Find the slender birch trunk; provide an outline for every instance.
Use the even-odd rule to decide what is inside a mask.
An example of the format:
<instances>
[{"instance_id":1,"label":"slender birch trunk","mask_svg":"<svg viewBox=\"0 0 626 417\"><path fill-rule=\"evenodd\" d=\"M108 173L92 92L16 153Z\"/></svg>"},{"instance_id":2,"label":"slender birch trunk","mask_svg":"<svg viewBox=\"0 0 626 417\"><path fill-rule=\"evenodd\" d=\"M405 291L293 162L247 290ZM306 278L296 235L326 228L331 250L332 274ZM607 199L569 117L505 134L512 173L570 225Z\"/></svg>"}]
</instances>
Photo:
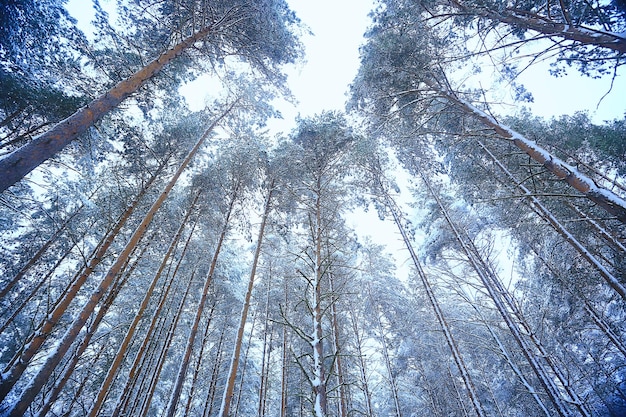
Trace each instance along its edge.
<instances>
[{"instance_id":1,"label":"slender birch trunk","mask_svg":"<svg viewBox=\"0 0 626 417\"><path fill-rule=\"evenodd\" d=\"M219 413L219 417L227 417L229 413L239 361L239 359L244 332L246 322L255 278L267 221L271 208L271 201L274 184L273 179L270 184L264 207L261 224L259 229L256 246L246 292L240 318L229 369L226 386Z\"/></svg>"},{"instance_id":2,"label":"slender birch trunk","mask_svg":"<svg viewBox=\"0 0 626 417\"><path fill-rule=\"evenodd\" d=\"M42 367L20 395L18 400L11 405L9 415L13 417L17 417L23 414L40 390L63 357L93 312L96 306L113 282L115 278L133 250L137 246L158 210L164 202L184 170L196 154L218 122L235 106L235 101L222 115L215 120L193 147L169 182L153 204L131 237L129 241L107 273L99 285L91 295L75 319L70 325L55 351L50 354ZM0 398L4 399L26 368L27 363L19 361L4 378L0 390ZM32 358L40 345L29 349L24 352Z\"/></svg>"}]
</instances>

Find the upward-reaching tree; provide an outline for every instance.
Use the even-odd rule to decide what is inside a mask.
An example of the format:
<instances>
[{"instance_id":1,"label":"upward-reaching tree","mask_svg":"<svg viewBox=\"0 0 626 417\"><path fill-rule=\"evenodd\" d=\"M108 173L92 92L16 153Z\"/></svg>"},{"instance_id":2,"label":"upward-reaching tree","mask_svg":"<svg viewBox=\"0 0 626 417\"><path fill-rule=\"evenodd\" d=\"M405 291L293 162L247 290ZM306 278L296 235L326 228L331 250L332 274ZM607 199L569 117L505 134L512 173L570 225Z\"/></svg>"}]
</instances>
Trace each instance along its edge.
<instances>
[{"instance_id":1,"label":"upward-reaching tree","mask_svg":"<svg viewBox=\"0 0 626 417\"><path fill-rule=\"evenodd\" d=\"M11 405L9 414L17 416L23 414L59 363L95 309L98 303L108 289L113 283L116 276L125 264L145 233L155 215L180 177L200 148L212 132L216 125L224 118L236 103L231 104L223 114L216 118L189 152L162 192L152 205L150 209L129 240L125 247L100 283L66 331L59 346L47 359L45 364L21 394L19 399L15 404ZM18 361L6 374L1 386L0 395L3 400L24 372L30 361L42 344L31 344L24 352Z\"/></svg>"},{"instance_id":2,"label":"upward-reaching tree","mask_svg":"<svg viewBox=\"0 0 626 417\"><path fill-rule=\"evenodd\" d=\"M335 301L328 294L328 279L333 267L334 253L325 251L326 242L334 241L340 228L340 216L344 202L340 194L339 186L341 179L348 175L346 153L355 137L342 115L335 113L323 113L315 118L301 120L293 136L293 144L287 145L285 155L293 168L292 178L287 186L296 195L301 206L301 218L306 232L301 253L297 254L301 264L296 271L306 283L303 303L307 306L306 312L311 316L311 332L300 329L297 333L310 346L311 370L306 374L313 391L313 413L318 417L328 416L328 400L327 383L330 375L327 363L327 351L324 347L324 341L328 339L324 326L329 305ZM308 368L307 364L299 363L303 370Z\"/></svg>"},{"instance_id":3,"label":"upward-reaching tree","mask_svg":"<svg viewBox=\"0 0 626 417\"><path fill-rule=\"evenodd\" d=\"M462 49L452 43L453 37L445 38L423 20L419 10L412 6L389 1L387 7L376 16L376 24L368 34L368 42L362 49L362 64L353 86L353 104L371 114L376 129L378 124L393 125L393 129L401 135L417 142L412 146L426 156L429 147L427 135L417 136L418 132L427 133L429 126L436 129L458 133L463 125L458 118L447 117L445 110L468 116L492 131L500 138L512 144L558 178L604 209L622 223L626 223L626 200L607 186L601 186L594 177L583 173L557 156L515 130L499 122L488 113L474 105L461 93L454 90L445 74L451 60L446 51L464 53Z\"/></svg>"},{"instance_id":4,"label":"upward-reaching tree","mask_svg":"<svg viewBox=\"0 0 626 417\"><path fill-rule=\"evenodd\" d=\"M155 9L155 13L171 23L167 50L91 102L31 141L0 160L0 192L5 190L46 160L52 157L106 114L135 92L173 60L192 47L216 61L230 55L239 56L271 77L280 77L277 68L280 64L293 61L298 54L291 27L296 21L295 17L283 1L268 0L261 3L240 3L236 1L222 1L199 7L193 2L183 9L184 13L171 13L177 2L167 2L156 5L140 5L140 9ZM200 28L195 25L198 19L204 23Z\"/></svg>"}]
</instances>

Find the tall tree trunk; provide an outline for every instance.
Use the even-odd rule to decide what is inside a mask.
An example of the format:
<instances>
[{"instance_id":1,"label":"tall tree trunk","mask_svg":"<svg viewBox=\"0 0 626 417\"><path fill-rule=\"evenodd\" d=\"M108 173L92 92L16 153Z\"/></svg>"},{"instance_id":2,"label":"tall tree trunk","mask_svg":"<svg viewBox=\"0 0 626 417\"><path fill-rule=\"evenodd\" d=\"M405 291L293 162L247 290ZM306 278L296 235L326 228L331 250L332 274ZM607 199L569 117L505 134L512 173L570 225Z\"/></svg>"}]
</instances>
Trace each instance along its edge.
<instances>
[{"instance_id":1,"label":"tall tree trunk","mask_svg":"<svg viewBox=\"0 0 626 417\"><path fill-rule=\"evenodd\" d=\"M201 297L191 329L187 339L187 343L170 398L165 416L169 417L173 417L175 412L182 389L198 329L214 274L217 261L219 255L227 232L229 228L229 223L234 205L238 197L239 189L240 184L237 184L231 194L228 208L224 220L222 228L210 267L202 292Z\"/></svg>"},{"instance_id":2,"label":"tall tree trunk","mask_svg":"<svg viewBox=\"0 0 626 417\"><path fill-rule=\"evenodd\" d=\"M590 224L597 234L607 241L616 251L621 253L621 256L626 256L626 246L617 239L596 221L590 217L579 208L575 205L570 202L567 202L567 205L571 208L584 220L589 224Z\"/></svg>"},{"instance_id":3,"label":"tall tree trunk","mask_svg":"<svg viewBox=\"0 0 626 417\"><path fill-rule=\"evenodd\" d=\"M172 341L174 340L174 335L187 304L187 300L191 286L194 280L196 270L194 270L191 275L187 286L174 317L174 319L170 325L165 341L158 356L156 365L148 380L148 384L147 389L144 390L140 389L140 392L145 391L146 393L139 403L139 410L133 410L132 414L144 417L148 414L153 396L158 384L159 379L167 356L171 348Z\"/></svg>"},{"instance_id":4,"label":"tall tree trunk","mask_svg":"<svg viewBox=\"0 0 626 417\"><path fill-rule=\"evenodd\" d=\"M142 342L135 356L121 394L113 408L112 417L117 417L127 406L130 401L137 382L138 376L146 366L149 355L148 351L150 344L157 345L156 341L160 340L165 327L166 318L168 317L172 307L173 299L164 313L164 307L168 299L177 275L178 270L187 250L192 234L188 237L176 267L169 279L163 286L158 302L147 330ZM160 331L154 335L157 329Z\"/></svg>"},{"instance_id":5,"label":"tall tree trunk","mask_svg":"<svg viewBox=\"0 0 626 417\"><path fill-rule=\"evenodd\" d=\"M432 89L465 113L479 120L485 125L494 130L498 135L510 141L534 160L539 163L558 178L564 181L592 201L622 222L626 224L626 201L608 189L599 186L590 178L573 167L545 150L531 140L507 126L503 125L487 114L466 101L458 97L453 93L441 87L433 80L425 79L424 82Z\"/></svg>"},{"instance_id":6,"label":"tall tree trunk","mask_svg":"<svg viewBox=\"0 0 626 417\"><path fill-rule=\"evenodd\" d=\"M26 307L39 291L44 284L50 284L50 278L53 276L57 269L66 259L72 252L76 245L71 245L65 252L40 280L35 286L31 288L29 294L22 296L21 294L16 301L17 306L10 306L14 309L9 315L7 312L8 308L0 314L1 317L6 317L0 326L0 333L4 332L6 328L11 325L22 310ZM30 338L24 341L24 345L28 343ZM45 313L49 315L49 312ZM19 349L20 352L23 349Z\"/></svg>"},{"instance_id":7,"label":"tall tree trunk","mask_svg":"<svg viewBox=\"0 0 626 417\"><path fill-rule=\"evenodd\" d=\"M42 163L56 154L105 115L134 93L168 64L190 47L210 33L220 31L223 26L228 26L231 16L227 13L222 17L216 20L193 35L183 40L138 71L109 90L67 118L63 120L46 132L36 137L27 144L0 159L0 193L19 181L27 174Z\"/></svg>"},{"instance_id":8,"label":"tall tree trunk","mask_svg":"<svg viewBox=\"0 0 626 417\"><path fill-rule=\"evenodd\" d=\"M363 342L353 308L350 305L349 310L352 327L355 337L356 354L358 359L360 381L361 389L365 398L366 411L365 414L366 417L374 417L371 394L368 381L366 364L365 361L365 356L363 350Z\"/></svg>"},{"instance_id":9,"label":"tall tree trunk","mask_svg":"<svg viewBox=\"0 0 626 417\"><path fill-rule=\"evenodd\" d=\"M288 349L287 326L283 326L282 339L282 361L281 384L281 394L280 417L287 417L288 382ZM287 281L283 276L284 292L284 299L285 307L288 303L288 286ZM287 311L285 311L285 320L288 321L290 317L287 317Z\"/></svg>"},{"instance_id":10,"label":"tall tree trunk","mask_svg":"<svg viewBox=\"0 0 626 417\"><path fill-rule=\"evenodd\" d=\"M267 374L266 370L270 367L266 360L268 348L267 335L268 335L269 319L270 294L272 273L271 275L271 268L268 278L266 293L266 300L264 316L263 341L263 345L261 361L259 395L258 406L258 417L263 417L265 410L265 403L264 398L267 391ZM271 348L271 337L270 339L270 350Z\"/></svg>"},{"instance_id":11,"label":"tall tree trunk","mask_svg":"<svg viewBox=\"0 0 626 417\"><path fill-rule=\"evenodd\" d=\"M257 312L255 311L252 315L251 329L249 333L245 351L243 359L243 366L241 372L241 376L236 399L234 411L233 415L238 417L239 413L239 409L243 393L245 378L248 362L249 355L256 322Z\"/></svg>"},{"instance_id":12,"label":"tall tree trunk","mask_svg":"<svg viewBox=\"0 0 626 417\"><path fill-rule=\"evenodd\" d=\"M322 254L322 234L321 213L322 209L321 202L321 177L318 176L316 192L314 233L314 246L315 244L314 263L313 298L313 324L311 345L313 350L314 381L312 381L314 398L314 413L316 417L327 417L327 410L326 376L325 371L323 341L323 318L321 300L322 302L322 279L323 275Z\"/></svg>"},{"instance_id":13,"label":"tall tree trunk","mask_svg":"<svg viewBox=\"0 0 626 417\"><path fill-rule=\"evenodd\" d=\"M503 294L504 289L494 271L483 259L473 242L467 235L463 236L452 220L447 210L435 192L427 178L422 173L421 177L429 191L437 203L439 208L472 266L478 275L514 338L520 347L523 353L554 405L560 416L565 417L570 415L569 408L567 402L575 404L581 414L586 417L590 416L575 392L569 387L567 381L561 380L565 390L571 399L565 401L561 398L560 389L554 382L549 373L544 366L538 359L522 334L521 330L511 315L510 309L514 303ZM553 373L559 374L551 363L546 352L542 352L541 356L549 363ZM517 319L521 319L520 314ZM531 333L530 329L526 329Z\"/></svg>"},{"instance_id":14,"label":"tall tree trunk","mask_svg":"<svg viewBox=\"0 0 626 417\"><path fill-rule=\"evenodd\" d=\"M496 10L495 8L479 8L468 6L460 1L456 0L449 0L451 4L463 13L487 18L495 22L501 22L518 28L529 29L550 37L555 37L573 41L583 44L597 46L613 50L622 54L626 52L626 37L621 34L613 33L575 25L568 23L560 23L541 18L538 16L534 17L527 14L522 15L521 11L509 8Z\"/></svg>"},{"instance_id":15,"label":"tall tree trunk","mask_svg":"<svg viewBox=\"0 0 626 417\"><path fill-rule=\"evenodd\" d=\"M123 273L123 277L118 275L118 278L111 288L93 320L89 325L86 333L76 350L69 361L65 366L65 369L62 375L46 398L42 407L37 414L38 417L44 417L48 412L58 397L65 385L69 380L73 373L82 355L89 346L92 338L117 296L130 277L144 255L149 245L145 245L142 249L141 253L134 261L132 267Z\"/></svg>"},{"instance_id":16,"label":"tall tree trunk","mask_svg":"<svg viewBox=\"0 0 626 417\"><path fill-rule=\"evenodd\" d=\"M496 343L500 352L509 366L522 384L533 398L546 417L550 417L551 414L543 403L541 398L534 387L527 379L515 362L513 358L489 323L484 317L476 305L471 304L473 308L480 317L482 322ZM523 357L527 357L525 353Z\"/></svg>"},{"instance_id":17,"label":"tall tree trunk","mask_svg":"<svg viewBox=\"0 0 626 417\"><path fill-rule=\"evenodd\" d=\"M107 273L99 285L92 294L70 326L54 351L47 358L44 364L19 397L17 401L11 405L9 416L16 417L22 415L28 407L76 338L96 306L113 282L116 276L134 249L140 241L158 210L164 202L184 170L200 148L218 122L234 107L234 102L222 115L215 120L193 147L184 160L163 191L153 204L131 237L129 241ZM0 399L4 399L26 368L27 363L19 361L10 371L0 386ZM29 349L24 353L32 357L37 349Z\"/></svg>"},{"instance_id":18,"label":"tall tree trunk","mask_svg":"<svg viewBox=\"0 0 626 417\"><path fill-rule=\"evenodd\" d=\"M57 239L63 232L75 217L80 213L84 206L82 203L71 215L67 217L52 235L29 260L26 264L23 265L17 273L0 291L0 301L4 298L15 285L16 283L20 281L32 266L35 265L47 250Z\"/></svg>"},{"instance_id":19,"label":"tall tree trunk","mask_svg":"<svg viewBox=\"0 0 626 417\"><path fill-rule=\"evenodd\" d=\"M265 334L266 339L269 332L269 341L266 341L266 348L264 345L264 356L263 363L264 365L262 371L263 388L259 394L259 417L265 417L267 410L267 398L269 390L269 375L271 368L271 357L273 349L274 335L274 327L269 325L269 319L266 323Z\"/></svg>"},{"instance_id":20,"label":"tall tree trunk","mask_svg":"<svg viewBox=\"0 0 626 417\"><path fill-rule=\"evenodd\" d=\"M404 241L405 245L409 252L414 265L428 297L429 301L444 335L462 379L464 383L475 412L480 417L486 417L486 414L480 402L470 375L461 355L455 340L452 334L426 275L422 267L414 250L409 237L401 222L401 218L395 203L385 191L381 189L384 194L385 203L389 209Z\"/></svg>"},{"instance_id":21,"label":"tall tree trunk","mask_svg":"<svg viewBox=\"0 0 626 417\"><path fill-rule=\"evenodd\" d=\"M205 417L211 417L215 398L217 390L217 385L220 371L220 367L222 363L222 347L225 337L228 321L224 319L224 322L216 350L216 357L213 363L211 374L211 378L205 399L202 416Z\"/></svg>"},{"instance_id":22,"label":"tall tree trunk","mask_svg":"<svg viewBox=\"0 0 626 417\"><path fill-rule=\"evenodd\" d=\"M89 263L79 270L50 312L24 347L22 351L15 355L9 365L13 367L4 369L5 377L0 385L0 401L5 397L27 367L33 357L50 335L52 331L93 271L101 262L112 243L134 211L138 204L158 175L164 165L163 163L131 203L126 208L110 231L105 235L91 257Z\"/></svg>"},{"instance_id":23,"label":"tall tree trunk","mask_svg":"<svg viewBox=\"0 0 626 417\"><path fill-rule=\"evenodd\" d=\"M95 417L98 413L104 401L119 367L133 338L136 329L148 305L153 292L183 232L189 218L195 209L195 205L200 195L200 191L196 195L172 240L152 281L146 292L137 312L122 342L119 347L115 357L112 362L90 410L89 417ZM195 222L190 232L189 239L193 235L193 231L195 227Z\"/></svg>"},{"instance_id":24,"label":"tall tree trunk","mask_svg":"<svg viewBox=\"0 0 626 417\"><path fill-rule=\"evenodd\" d=\"M274 180L272 180L269 186L268 193L266 199L254 255L243 306L240 317L239 326L237 333L233 351L225 390L220 409L219 416L224 417L228 416L233 393L236 376L239 363L239 359L248 312L259 258L267 220L271 209L271 200L274 184Z\"/></svg>"},{"instance_id":25,"label":"tall tree trunk","mask_svg":"<svg viewBox=\"0 0 626 417\"><path fill-rule=\"evenodd\" d=\"M566 229L554 216L521 182L517 181L513 175L497 158L486 146L477 140L478 145L485 151L501 170L523 193L528 199L531 206L536 213L550 224L558 234L562 237L586 260L600 273L610 287L614 289L622 298L626 300L626 287L609 271L599 261L592 253L588 250L570 233Z\"/></svg>"},{"instance_id":26,"label":"tall tree trunk","mask_svg":"<svg viewBox=\"0 0 626 417\"><path fill-rule=\"evenodd\" d=\"M339 339L340 331L339 333L338 315L335 301L333 301L331 305L331 318L333 329L333 334L335 362L338 387L339 387L339 412L338 417L348 417L347 395L347 391L343 373L341 347ZM329 274L330 291L334 299L338 298L335 292L333 275Z\"/></svg>"},{"instance_id":27,"label":"tall tree trunk","mask_svg":"<svg viewBox=\"0 0 626 417\"><path fill-rule=\"evenodd\" d=\"M376 318L376 324L380 335L379 339L381 344L385 366L387 373L391 392L394 404L394 408L396 417L402 417L401 409L399 399L398 390L395 377L392 369L391 362L383 327L380 318L380 313L378 309L378 305L374 303L375 307L374 314ZM374 302L370 289L368 284L368 294L371 301Z\"/></svg>"},{"instance_id":28,"label":"tall tree trunk","mask_svg":"<svg viewBox=\"0 0 626 417\"><path fill-rule=\"evenodd\" d=\"M195 392L197 387L196 386L200 372L205 348L208 342L209 336L209 331L210 325L214 316L215 310L217 303L217 299L214 299L208 316L207 322L204 329L203 336L198 354L195 365L189 394L182 415L186 417L189 413Z\"/></svg>"}]
</instances>

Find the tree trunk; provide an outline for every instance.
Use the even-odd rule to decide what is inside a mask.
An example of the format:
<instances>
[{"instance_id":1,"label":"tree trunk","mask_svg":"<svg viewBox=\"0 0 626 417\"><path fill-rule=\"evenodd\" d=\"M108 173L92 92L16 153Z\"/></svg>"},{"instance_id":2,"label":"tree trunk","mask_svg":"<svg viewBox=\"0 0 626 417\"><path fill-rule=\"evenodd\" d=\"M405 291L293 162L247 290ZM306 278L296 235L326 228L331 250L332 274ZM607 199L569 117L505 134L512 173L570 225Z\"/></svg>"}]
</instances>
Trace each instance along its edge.
<instances>
[{"instance_id":1,"label":"tree trunk","mask_svg":"<svg viewBox=\"0 0 626 417\"><path fill-rule=\"evenodd\" d=\"M510 141L549 171L568 184L622 222L626 224L626 201L611 191L595 184L593 180L560 159L552 155L532 141L505 125L498 123L495 119L466 101L458 97L453 93L445 90L438 86L436 82L427 79L423 81L435 91L440 94L464 112L479 120L502 137Z\"/></svg>"},{"instance_id":2,"label":"tree trunk","mask_svg":"<svg viewBox=\"0 0 626 417\"><path fill-rule=\"evenodd\" d=\"M356 318L352 307L350 307L350 317L355 339L356 354L358 359L361 389L365 398L366 411L365 414L366 417L374 417L371 394L369 387L364 353L363 352L363 340L360 334Z\"/></svg>"},{"instance_id":3,"label":"tree trunk","mask_svg":"<svg viewBox=\"0 0 626 417\"><path fill-rule=\"evenodd\" d=\"M614 289L622 298L626 300L626 287L598 261L594 255L590 252L570 233L565 228L552 214L523 184L516 180L510 171L496 158L494 154L479 141L477 141L478 145L482 148L515 185L520 189L529 200L531 206L536 213L550 224L558 234L562 237L586 260L600 273L610 287Z\"/></svg>"},{"instance_id":4,"label":"tree trunk","mask_svg":"<svg viewBox=\"0 0 626 417\"><path fill-rule=\"evenodd\" d=\"M82 203L70 216L68 216L52 235L17 273L0 291L0 301L4 298L15 285L18 281L19 282L32 266L39 261L39 260L46 251L56 240L67 227L74 218L74 217L78 215L84 206Z\"/></svg>"},{"instance_id":5,"label":"tree trunk","mask_svg":"<svg viewBox=\"0 0 626 417\"><path fill-rule=\"evenodd\" d=\"M570 413L565 401L561 397L559 387L555 384L549 373L538 359L523 336L519 327L512 317L509 309L513 304L505 295L500 281L490 266L485 262L471 239L467 236L463 237L452 220L443 204L424 175L421 175L423 181L438 205L441 211L472 266L478 275L514 338L520 347L523 353L554 405L558 413L563 417L568 417ZM566 401L576 405L583 416L590 417L577 396L564 380L560 380L571 399ZM554 373L559 374L550 360L546 352L542 352L541 356L547 361ZM532 334L531 329L526 329L528 333ZM522 316L518 314L518 321Z\"/></svg>"},{"instance_id":6,"label":"tree trunk","mask_svg":"<svg viewBox=\"0 0 626 417\"><path fill-rule=\"evenodd\" d=\"M200 372L202 363L202 359L204 355L204 349L208 342L209 336L209 329L215 312L215 308L217 304L217 299L214 299L208 316L207 322L205 326L203 336L197 358L191 383L190 393L187 399L183 413L182 412L183 417L186 417L189 413L193 399L196 390L196 386Z\"/></svg>"},{"instance_id":7,"label":"tree trunk","mask_svg":"<svg viewBox=\"0 0 626 417\"><path fill-rule=\"evenodd\" d=\"M89 325L86 333L69 362L65 365L65 369L61 377L56 383L54 387L46 399L43 406L37 413L37 417L44 417L48 412L74 371L79 361L81 356L89 346L90 342L98 327L119 293L130 277L142 258L149 245L146 245L129 270L124 272L123 276L119 276L115 283L114 283L102 305L93 320Z\"/></svg>"},{"instance_id":8,"label":"tree trunk","mask_svg":"<svg viewBox=\"0 0 626 417\"><path fill-rule=\"evenodd\" d=\"M73 245L65 251L65 252L49 270L43 278L32 288L30 290L29 294L24 296L20 295L16 301L18 304L9 315L7 312L8 308L0 314L3 317L7 316L3 323L0 326L0 333L4 332L7 327L11 324L20 313L38 293L42 286L47 283L50 284L50 279L61 264L72 252L76 245ZM24 344L28 343L28 338L24 343ZM49 312L45 313L49 315Z\"/></svg>"},{"instance_id":9,"label":"tree trunk","mask_svg":"<svg viewBox=\"0 0 626 417\"><path fill-rule=\"evenodd\" d=\"M243 305L240 317L239 326L237 333L232 356L225 390L219 414L220 417L227 417L229 413L239 361L240 352L243 339L244 330L246 322L259 258L267 220L271 209L271 200L274 184L273 179L270 184L264 208L261 224L259 229L256 247Z\"/></svg>"},{"instance_id":10,"label":"tree trunk","mask_svg":"<svg viewBox=\"0 0 626 417\"><path fill-rule=\"evenodd\" d=\"M119 347L115 357L110 366L104 381L103 381L89 413L89 417L95 417L98 413L104 401L119 367L133 338L136 329L147 307L153 292L169 260L172 253L177 245L189 218L193 212L197 201L200 195L200 191L196 195L172 240L152 281L144 296L139 308L122 342ZM190 233L189 237L193 236L194 224Z\"/></svg>"},{"instance_id":11,"label":"tree trunk","mask_svg":"<svg viewBox=\"0 0 626 417\"><path fill-rule=\"evenodd\" d=\"M623 35L589 28L581 27L565 23L554 22L544 19L522 15L514 9L496 10L492 8L475 8L467 6L459 1L455 0L450 0L451 4L465 14L466 13L476 16L484 17L496 22L500 22L523 29L529 29L550 37L559 37L563 39L575 41L587 45L597 46L613 50L622 54L626 52L626 39Z\"/></svg>"},{"instance_id":12,"label":"tree trunk","mask_svg":"<svg viewBox=\"0 0 626 417\"><path fill-rule=\"evenodd\" d=\"M324 362L322 310L321 302L322 298L322 280L323 274L322 255L321 244L322 246L321 203L321 178L318 178L316 192L314 234L315 256L314 271L315 276L313 282L313 327L311 344L313 351L314 380L312 381L314 398L314 413L316 417L327 417L327 403L326 382L325 367Z\"/></svg>"},{"instance_id":13,"label":"tree trunk","mask_svg":"<svg viewBox=\"0 0 626 417\"><path fill-rule=\"evenodd\" d=\"M10 187L43 162L52 157L110 111L115 108L123 101L134 93L168 64L187 49L212 32L220 30L220 25L224 25L229 16L225 15L191 36L185 39L161 55L156 59L91 102L54 126L46 132L36 137L32 141L0 159L0 193Z\"/></svg>"},{"instance_id":14,"label":"tree trunk","mask_svg":"<svg viewBox=\"0 0 626 417\"><path fill-rule=\"evenodd\" d=\"M140 241L156 213L166 199L182 173L219 121L234 107L234 102L219 118L215 120L193 147L184 160L163 191L153 204L131 237L129 241L96 289L89 298L78 315L70 325L55 351L48 356L44 364L22 393L19 398L11 407L10 415L17 417L24 413L43 385L67 351L94 310L96 306L113 282L116 276L134 249ZM13 368L2 383L0 391L0 399L4 399L26 368L27 363L20 361ZM37 349L29 349L24 352L32 358Z\"/></svg>"},{"instance_id":15,"label":"tree trunk","mask_svg":"<svg viewBox=\"0 0 626 417\"><path fill-rule=\"evenodd\" d=\"M137 410L133 410L132 414L144 417L148 414L153 396L158 384L157 384L164 366L166 357L170 350L172 342L174 338L175 331L182 316L187 303L187 299L196 271L194 270L189 279L187 286L174 317L174 319L170 325L165 341L162 347L157 360L156 366L147 368L147 369L154 368L154 369L149 378L147 389L140 389L140 393L145 390L146 394L139 404L140 408Z\"/></svg>"},{"instance_id":16,"label":"tree trunk","mask_svg":"<svg viewBox=\"0 0 626 417\"><path fill-rule=\"evenodd\" d=\"M243 359L243 366L241 372L241 376L237 395L235 405L233 416L239 416L239 408L241 401L243 393L245 378L248 362L249 354L252 343L252 339L254 331L257 315L254 311L252 315L251 330L249 333L246 348Z\"/></svg>"},{"instance_id":17,"label":"tree trunk","mask_svg":"<svg viewBox=\"0 0 626 417\"><path fill-rule=\"evenodd\" d=\"M347 395L343 372L341 346L339 340L339 333L338 315L335 301L333 301L331 305L331 318L333 329L334 350L337 381L339 389L339 412L338 417L348 417ZM333 275L329 274L330 291L335 300L337 296L335 293Z\"/></svg>"},{"instance_id":18,"label":"tree trunk","mask_svg":"<svg viewBox=\"0 0 626 417\"><path fill-rule=\"evenodd\" d=\"M282 339L282 361L281 384L281 394L280 417L287 417L288 383L288 351L287 326L283 326ZM286 278L283 276L284 290L284 301L286 307L288 303L288 287ZM288 321L287 313L285 310L285 320Z\"/></svg>"},{"instance_id":19,"label":"tree trunk","mask_svg":"<svg viewBox=\"0 0 626 417\"><path fill-rule=\"evenodd\" d=\"M205 399L202 416L205 417L210 417L212 413L219 375L221 363L222 363L222 347L225 336L228 321L225 320L221 331L216 350L216 357L213 363L210 382Z\"/></svg>"},{"instance_id":20,"label":"tree trunk","mask_svg":"<svg viewBox=\"0 0 626 417\"><path fill-rule=\"evenodd\" d=\"M15 355L9 364L14 364L12 368L4 370L6 376L0 387L0 401L4 398L17 381L41 346L46 341L50 334L93 271L101 262L112 243L134 211L140 201L156 178L165 163L164 162L121 215L113 227L103 238L85 267L77 272L75 277L68 286L45 319L36 332L30 339L22 351Z\"/></svg>"},{"instance_id":21,"label":"tree trunk","mask_svg":"<svg viewBox=\"0 0 626 417\"><path fill-rule=\"evenodd\" d=\"M462 379L465 385L476 414L480 417L487 417L478 397L473 382L448 325L430 284L414 250L409 237L402 224L398 210L390 196L383 190L384 195L384 199L403 238L405 245L409 252L420 279L427 294L429 301L444 335Z\"/></svg>"},{"instance_id":22,"label":"tree trunk","mask_svg":"<svg viewBox=\"0 0 626 417\"><path fill-rule=\"evenodd\" d=\"M170 417L174 416L183 385L200 322L204 309L217 262L225 237L229 227L229 223L235 202L237 199L240 185L236 185L232 192L222 228L210 267L202 292L200 301L197 308L195 317L188 337L186 346L182 361L174 384L174 388L170 398L165 416Z\"/></svg>"},{"instance_id":23,"label":"tree trunk","mask_svg":"<svg viewBox=\"0 0 626 417\"><path fill-rule=\"evenodd\" d=\"M390 388L393 399L395 412L396 417L402 417L401 409L400 405L396 380L392 369L391 362L383 327L380 318L380 313L378 309L378 305L376 305L368 284L368 293L370 300L374 303L375 309L374 313L379 334L379 339L381 344L385 366L387 371Z\"/></svg>"},{"instance_id":24,"label":"tree trunk","mask_svg":"<svg viewBox=\"0 0 626 417\"><path fill-rule=\"evenodd\" d=\"M156 345L161 338L165 328L166 317L168 317L172 307L173 299L164 311L164 307L171 291L180 265L186 252L192 234L191 233L186 242L176 267L170 278L164 285L160 295L159 300L141 345L136 353L123 389L121 394L113 408L112 417L116 417L126 409L135 389L138 377L146 367L150 355L148 351L150 344ZM159 332L155 334L157 327Z\"/></svg>"}]
</instances>

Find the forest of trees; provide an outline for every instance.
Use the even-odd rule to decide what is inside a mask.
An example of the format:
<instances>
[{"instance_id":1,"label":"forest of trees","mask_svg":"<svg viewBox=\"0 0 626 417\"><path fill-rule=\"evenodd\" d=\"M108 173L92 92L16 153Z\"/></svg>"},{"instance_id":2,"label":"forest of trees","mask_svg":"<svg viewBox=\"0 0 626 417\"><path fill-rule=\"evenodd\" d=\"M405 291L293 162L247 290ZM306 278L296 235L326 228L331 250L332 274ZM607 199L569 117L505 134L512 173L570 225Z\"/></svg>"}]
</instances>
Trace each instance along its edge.
<instances>
[{"instance_id":1,"label":"forest of trees","mask_svg":"<svg viewBox=\"0 0 626 417\"><path fill-rule=\"evenodd\" d=\"M523 109L523 101L532 99L516 77L539 60L551 62L550 76L616 77L626 59L626 5L623 0L378 0L361 48L361 62L344 112L330 111L298 119L292 131L271 136L265 124L279 113L270 105L276 98L289 96L284 68L302 61L305 25L284 0L94 0L93 33L82 33L63 0L0 1L0 416L274 416L279 417L626 416L626 118L597 123L586 112L547 119ZM496 115L488 92L467 82L487 60L498 69L500 87L513 90L519 110ZM222 85L202 111L191 111L179 87L202 74L210 74ZM375 234L374 220L393 230L402 250L391 249ZM367 212L373 224L354 224L356 212Z\"/></svg>"}]
</instances>

